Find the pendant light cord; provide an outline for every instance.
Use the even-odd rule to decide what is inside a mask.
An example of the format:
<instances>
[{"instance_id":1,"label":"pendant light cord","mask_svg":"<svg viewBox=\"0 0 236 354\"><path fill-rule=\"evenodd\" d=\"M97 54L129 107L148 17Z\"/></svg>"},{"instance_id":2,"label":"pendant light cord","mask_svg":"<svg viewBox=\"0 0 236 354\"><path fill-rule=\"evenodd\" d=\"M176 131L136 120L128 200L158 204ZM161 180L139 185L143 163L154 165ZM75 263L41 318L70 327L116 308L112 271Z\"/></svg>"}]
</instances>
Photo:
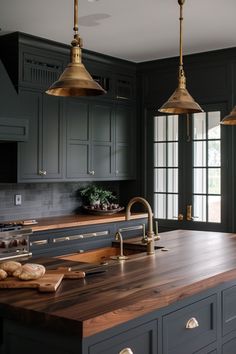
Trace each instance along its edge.
<instances>
[{"instance_id":1,"label":"pendant light cord","mask_svg":"<svg viewBox=\"0 0 236 354\"><path fill-rule=\"evenodd\" d=\"M78 0L74 0L74 25L73 29L75 33L75 35L78 35Z\"/></svg>"},{"instance_id":2,"label":"pendant light cord","mask_svg":"<svg viewBox=\"0 0 236 354\"><path fill-rule=\"evenodd\" d=\"M179 16L180 24L180 34L179 39L180 37L179 44L179 87L185 89L186 87L186 80L184 71L183 66L183 5L185 1L186 0L178 0L178 2L180 6L180 18Z\"/></svg>"}]
</instances>

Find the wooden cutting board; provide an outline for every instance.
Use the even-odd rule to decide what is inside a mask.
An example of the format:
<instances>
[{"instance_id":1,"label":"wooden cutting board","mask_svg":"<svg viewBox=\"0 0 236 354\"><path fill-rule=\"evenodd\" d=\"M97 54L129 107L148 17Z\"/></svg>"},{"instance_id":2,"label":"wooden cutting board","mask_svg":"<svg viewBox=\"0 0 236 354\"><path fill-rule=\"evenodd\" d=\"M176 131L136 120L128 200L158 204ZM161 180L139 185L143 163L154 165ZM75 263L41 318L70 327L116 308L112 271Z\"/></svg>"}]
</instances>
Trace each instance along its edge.
<instances>
[{"instance_id":1,"label":"wooden cutting board","mask_svg":"<svg viewBox=\"0 0 236 354\"><path fill-rule=\"evenodd\" d=\"M35 288L39 290L41 292L55 292L61 283L64 276L64 274L63 273L51 274L46 272L44 276L36 280L24 281L13 277L9 277L5 279L0 281L0 289L21 288Z\"/></svg>"}]
</instances>

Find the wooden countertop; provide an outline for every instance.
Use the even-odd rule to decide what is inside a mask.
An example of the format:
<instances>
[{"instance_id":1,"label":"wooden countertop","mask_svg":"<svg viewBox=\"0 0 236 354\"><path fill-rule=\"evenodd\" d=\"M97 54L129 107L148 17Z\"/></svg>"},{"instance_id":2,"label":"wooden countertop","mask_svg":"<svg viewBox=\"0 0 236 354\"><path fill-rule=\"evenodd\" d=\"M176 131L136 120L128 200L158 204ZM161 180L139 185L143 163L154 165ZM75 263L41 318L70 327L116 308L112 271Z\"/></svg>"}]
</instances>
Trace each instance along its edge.
<instances>
[{"instance_id":1,"label":"wooden countertop","mask_svg":"<svg viewBox=\"0 0 236 354\"><path fill-rule=\"evenodd\" d=\"M78 214L74 215L60 216L44 218L37 219L37 224L33 224L26 226L35 231L44 231L48 230L65 228L72 227L76 227L94 225L98 224L116 222L125 221L125 212L121 212L111 215L102 215ZM147 213L132 213L130 218L131 220L145 218L149 217Z\"/></svg>"},{"instance_id":2,"label":"wooden countertop","mask_svg":"<svg viewBox=\"0 0 236 354\"><path fill-rule=\"evenodd\" d=\"M160 234L161 240L157 241L157 245L164 246L170 250L166 252L157 250L154 256L147 256L143 254L134 255L126 262L108 265L106 273L83 279L73 280L64 280L57 292L52 294L43 294L33 290L0 289L0 308L1 316L22 321L26 323L40 325L45 328L49 327L59 331L68 331L84 337L89 336L153 311L166 306L174 302L225 282L236 279L236 234L207 232L180 230ZM48 267L57 266L64 261L57 259L41 259L36 261L44 264ZM88 266L76 263L82 268ZM72 264L66 261L66 265Z\"/></svg>"}]
</instances>

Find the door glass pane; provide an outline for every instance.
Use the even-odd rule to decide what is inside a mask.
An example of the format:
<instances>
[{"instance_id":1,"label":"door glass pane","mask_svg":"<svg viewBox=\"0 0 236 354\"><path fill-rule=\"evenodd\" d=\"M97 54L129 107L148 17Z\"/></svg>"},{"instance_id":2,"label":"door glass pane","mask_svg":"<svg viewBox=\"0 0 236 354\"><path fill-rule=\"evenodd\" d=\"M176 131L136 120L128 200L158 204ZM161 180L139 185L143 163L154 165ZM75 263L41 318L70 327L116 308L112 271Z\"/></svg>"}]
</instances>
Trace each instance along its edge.
<instances>
[{"instance_id":1,"label":"door glass pane","mask_svg":"<svg viewBox=\"0 0 236 354\"><path fill-rule=\"evenodd\" d=\"M205 194L206 192L206 171L205 167L204 169L199 168L195 168L194 171L194 189L193 193L200 194Z\"/></svg>"},{"instance_id":2,"label":"door glass pane","mask_svg":"<svg viewBox=\"0 0 236 354\"><path fill-rule=\"evenodd\" d=\"M166 143L156 143L154 146L154 166L157 167L162 167L166 166Z\"/></svg>"},{"instance_id":3,"label":"door glass pane","mask_svg":"<svg viewBox=\"0 0 236 354\"><path fill-rule=\"evenodd\" d=\"M178 191L178 170L176 169L168 169L168 192L171 193L177 193Z\"/></svg>"},{"instance_id":4,"label":"door glass pane","mask_svg":"<svg viewBox=\"0 0 236 354\"><path fill-rule=\"evenodd\" d=\"M211 194L220 194L221 192L221 172L219 168L210 168L208 171L208 193Z\"/></svg>"},{"instance_id":5,"label":"door glass pane","mask_svg":"<svg viewBox=\"0 0 236 354\"><path fill-rule=\"evenodd\" d=\"M166 192L166 169L155 169L154 174L154 191L157 192Z\"/></svg>"},{"instance_id":6,"label":"door glass pane","mask_svg":"<svg viewBox=\"0 0 236 354\"><path fill-rule=\"evenodd\" d=\"M177 167L178 165L178 143L167 143L168 153L168 167Z\"/></svg>"},{"instance_id":7,"label":"door glass pane","mask_svg":"<svg viewBox=\"0 0 236 354\"><path fill-rule=\"evenodd\" d=\"M164 116L157 116L159 117L154 117L154 140L157 141L165 141L166 139L166 117Z\"/></svg>"},{"instance_id":8,"label":"door glass pane","mask_svg":"<svg viewBox=\"0 0 236 354\"><path fill-rule=\"evenodd\" d=\"M221 144L219 140L217 141L213 140L208 142L208 166L220 166L221 162Z\"/></svg>"},{"instance_id":9,"label":"door glass pane","mask_svg":"<svg viewBox=\"0 0 236 354\"><path fill-rule=\"evenodd\" d=\"M194 142L194 166L197 167L205 167L206 165L206 142L204 141L200 141L198 142Z\"/></svg>"},{"instance_id":10,"label":"door glass pane","mask_svg":"<svg viewBox=\"0 0 236 354\"><path fill-rule=\"evenodd\" d=\"M205 222L206 220L206 196L201 196L195 195L194 198L194 204L193 217L196 218L195 221Z\"/></svg>"},{"instance_id":11,"label":"door glass pane","mask_svg":"<svg viewBox=\"0 0 236 354\"><path fill-rule=\"evenodd\" d=\"M155 217L157 218L161 218L165 219L166 217L166 195L164 194L155 194L154 197L154 201L155 209L154 207L155 213Z\"/></svg>"},{"instance_id":12,"label":"door glass pane","mask_svg":"<svg viewBox=\"0 0 236 354\"><path fill-rule=\"evenodd\" d=\"M204 113L193 114L193 136L194 140L199 140L206 139L206 114Z\"/></svg>"},{"instance_id":13,"label":"door glass pane","mask_svg":"<svg viewBox=\"0 0 236 354\"><path fill-rule=\"evenodd\" d=\"M170 219L176 219L178 215L178 195L174 194L169 194L168 197L168 203L167 218Z\"/></svg>"},{"instance_id":14,"label":"door glass pane","mask_svg":"<svg viewBox=\"0 0 236 354\"><path fill-rule=\"evenodd\" d=\"M168 116L168 135L167 140L170 141L178 141L178 118L175 116Z\"/></svg>"},{"instance_id":15,"label":"door glass pane","mask_svg":"<svg viewBox=\"0 0 236 354\"><path fill-rule=\"evenodd\" d=\"M211 139L220 139L220 123L221 117L220 112L209 112L208 115L208 138Z\"/></svg>"},{"instance_id":16,"label":"door glass pane","mask_svg":"<svg viewBox=\"0 0 236 354\"><path fill-rule=\"evenodd\" d=\"M221 220L221 197L219 196L209 196L208 199L208 218L209 222L218 222L218 224Z\"/></svg>"}]
</instances>

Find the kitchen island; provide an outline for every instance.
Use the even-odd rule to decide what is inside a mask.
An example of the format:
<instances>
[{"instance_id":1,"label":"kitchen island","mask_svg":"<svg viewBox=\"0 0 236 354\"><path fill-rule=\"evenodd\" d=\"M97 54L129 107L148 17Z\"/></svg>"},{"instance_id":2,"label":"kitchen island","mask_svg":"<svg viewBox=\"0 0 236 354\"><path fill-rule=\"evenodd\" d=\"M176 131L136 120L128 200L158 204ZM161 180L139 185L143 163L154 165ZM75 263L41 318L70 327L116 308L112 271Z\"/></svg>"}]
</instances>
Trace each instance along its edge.
<instances>
[{"instance_id":1,"label":"kitchen island","mask_svg":"<svg viewBox=\"0 0 236 354\"><path fill-rule=\"evenodd\" d=\"M2 321L2 354L40 353L75 354L108 354L119 353L125 348L130 348L134 354L173 353L171 354L211 353L236 354L236 234L180 230L160 234L162 239L155 244L165 247L157 250L153 256L147 256L145 252L133 255L125 262L112 261L106 267L106 273L75 280L64 280L56 293L46 294L39 293L35 290L13 289L0 291L0 310ZM62 265L79 267L86 270L95 267L88 264L74 262L57 258L41 258L36 261L45 265L47 269Z\"/></svg>"}]
</instances>

